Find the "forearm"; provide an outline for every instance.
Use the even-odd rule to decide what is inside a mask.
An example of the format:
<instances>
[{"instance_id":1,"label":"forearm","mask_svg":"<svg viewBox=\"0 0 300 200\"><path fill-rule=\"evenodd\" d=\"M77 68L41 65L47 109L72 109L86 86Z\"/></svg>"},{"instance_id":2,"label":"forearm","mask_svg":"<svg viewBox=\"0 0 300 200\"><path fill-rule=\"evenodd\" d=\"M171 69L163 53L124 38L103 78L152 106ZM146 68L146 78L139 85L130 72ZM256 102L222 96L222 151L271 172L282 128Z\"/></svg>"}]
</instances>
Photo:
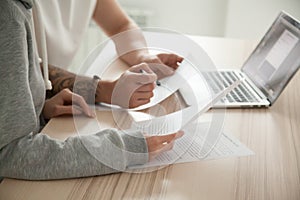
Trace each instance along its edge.
<instances>
[{"instance_id":1,"label":"forearm","mask_svg":"<svg viewBox=\"0 0 300 200\"><path fill-rule=\"evenodd\" d=\"M118 30L111 33L108 33L108 35L113 41L115 45L117 53L118 54L120 59L130 66L137 65L135 64L140 64L143 56L149 53L147 48L147 44L142 31L133 21L129 20L128 19L127 23L123 24Z\"/></svg>"},{"instance_id":2,"label":"forearm","mask_svg":"<svg viewBox=\"0 0 300 200\"><path fill-rule=\"evenodd\" d=\"M116 0L98 0L96 8L93 15L93 19L114 42L119 56L124 61L130 66L140 63L140 57L144 54L149 52L146 49L147 45L144 37L141 31L134 21L129 18L128 16L122 9Z\"/></svg>"},{"instance_id":3,"label":"forearm","mask_svg":"<svg viewBox=\"0 0 300 200\"><path fill-rule=\"evenodd\" d=\"M149 54L147 47L147 44L142 31L133 21L129 19L126 23L122 25L116 33L112 34L109 35L114 42L116 48L117 54L118 54L120 59L122 60L130 66L137 65L135 64L140 64L143 56Z\"/></svg>"},{"instance_id":4,"label":"forearm","mask_svg":"<svg viewBox=\"0 0 300 200\"><path fill-rule=\"evenodd\" d=\"M120 133L113 129L108 129L93 135L83 135L69 138L65 141L53 139L44 134L29 135L14 141L0 150L0 176L5 177L21 179L37 180L60 179L82 177L100 175L112 173L125 170L128 165L144 164L148 159L146 141L140 133L136 133L132 136Z\"/></svg>"},{"instance_id":5,"label":"forearm","mask_svg":"<svg viewBox=\"0 0 300 200\"><path fill-rule=\"evenodd\" d=\"M149 54L147 47L147 44L144 37L141 29L128 27L129 28L125 30L119 34L111 37L114 42L116 47L116 50L120 58L121 59L130 66L137 65L135 64L140 64L143 59L143 56Z\"/></svg>"},{"instance_id":6,"label":"forearm","mask_svg":"<svg viewBox=\"0 0 300 200\"><path fill-rule=\"evenodd\" d=\"M60 68L52 66L49 66L49 77L52 83L53 89L47 93L49 98L55 95L65 88L69 88L72 91L82 96L89 103L102 102L107 103L111 103L111 97L116 81L110 81L102 80L98 81L93 78L84 76L80 76Z\"/></svg>"},{"instance_id":7,"label":"forearm","mask_svg":"<svg viewBox=\"0 0 300 200\"><path fill-rule=\"evenodd\" d=\"M88 77L84 76L80 76L60 68L49 65L49 78L52 83L52 85L53 89L48 93L50 93L50 97L55 95L65 88L69 88L72 91L84 97L85 100L90 103L94 103L95 101L95 96L96 84L93 78Z\"/></svg>"}]
</instances>

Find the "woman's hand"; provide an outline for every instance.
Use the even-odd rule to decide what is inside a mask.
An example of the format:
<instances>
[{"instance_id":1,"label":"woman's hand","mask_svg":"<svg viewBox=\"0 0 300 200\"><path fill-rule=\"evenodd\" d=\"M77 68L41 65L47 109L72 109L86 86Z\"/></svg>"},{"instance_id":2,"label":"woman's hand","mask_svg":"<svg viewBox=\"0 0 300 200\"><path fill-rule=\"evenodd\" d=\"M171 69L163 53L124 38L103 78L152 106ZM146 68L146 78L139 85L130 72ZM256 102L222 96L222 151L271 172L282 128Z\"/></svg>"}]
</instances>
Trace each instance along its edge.
<instances>
[{"instance_id":1,"label":"woman's hand","mask_svg":"<svg viewBox=\"0 0 300 200\"><path fill-rule=\"evenodd\" d=\"M63 89L62 91L57 94L53 97L45 101L45 104L43 110L43 115L45 119L48 119L62 115L69 115L67 114L74 115L84 114L90 117L95 117L95 115L89 107L85 101L83 97L72 92L68 89Z\"/></svg>"},{"instance_id":2,"label":"woman's hand","mask_svg":"<svg viewBox=\"0 0 300 200\"><path fill-rule=\"evenodd\" d=\"M181 131L176 132L178 133L168 134L170 135L154 136L146 136L146 140L148 148L149 157L149 161L153 159L160 154L167 151L171 150L173 147L176 139L177 139L183 136L185 132Z\"/></svg>"},{"instance_id":3,"label":"woman's hand","mask_svg":"<svg viewBox=\"0 0 300 200\"><path fill-rule=\"evenodd\" d=\"M165 77L173 75L175 69L176 70L178 67L178 63L182 62L183 60L183 58L175 54L163 53L155 55L145 54L144 54L140 56L140 62L144 62L148 64L152 71L157 75L158 79L161 79Z\"/></svg>"}]
</instances>

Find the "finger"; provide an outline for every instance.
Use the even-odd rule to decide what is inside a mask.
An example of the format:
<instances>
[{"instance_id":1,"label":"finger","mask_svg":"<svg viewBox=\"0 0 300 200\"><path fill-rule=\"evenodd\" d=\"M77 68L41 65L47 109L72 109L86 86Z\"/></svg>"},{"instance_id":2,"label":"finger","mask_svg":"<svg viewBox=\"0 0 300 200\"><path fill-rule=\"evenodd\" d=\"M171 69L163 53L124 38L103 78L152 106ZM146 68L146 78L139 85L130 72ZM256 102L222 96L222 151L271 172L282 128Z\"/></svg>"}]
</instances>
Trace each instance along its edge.
<instances>
[{"instance_id":1,"label":"finger","mask_svg":"<svg viewBox=\"0 0 300 200\"><path fill-rule=\"evenodd\" d=\"M153 97L154 93L153 95L153 92L136 92L132 95L135 97L132 97L138 100L148 100Z\"/></svg>"},{"instance_id":2,"label":"finger","mask_svg":"<svg viewBox=\"0 0 300 200\"><path fill-rule=\"evenodd\" d=\"M175 70L178 68L178 64L176 63L172 63L168 65L170 67Z\"/></svg>"},{"instance_id":3,"label":"finger","mask_svg":"<svg viewBox=\"0 0 300 200\"><path fill-rule=\"evenodd\" d=\"M174 56L174 61L172 62L177 63L181 63L182 62L184 58L175 54L173 54Z\"/></svg>"},{"instance_id":4,"label":"finger","mask_svg":"<svg viewBox=\"0 0 300 200\"><path fill-rule=\"evenodd\" d=\"M66 106L57 106L57 116L60 115L79 115L83 113L82 109L80 109L80 107L73 105L70 105Z\"/></svg>"},{"instance_id":5,"label":"finger","mask_svg":"<svg viewBox=\"0 0 300 200\"><path fill-rule=\"evenodd\" d=\"M165 63L166 65L176 70L178 67L178 63L177 59L178 61L178 56L174 54L171 54L168 59Z\"/></svg>"},{"instance_id":6,"label":"finger","mask_svg":"<svg viewBox=\"0 0 300 200\"><path fill-rule=\"evenodd\" d=\"M175 140L182 137L184 135L184 131L180 130L181 131L178 131L175 137Z\"/></svg>"},{"instance_id":7,"label":"finger","mask_svg":"<svg viewBox=\"0 0 300 200\"><path fill-rule=\"evenodd\" d=\"M72 114L75 115L80 115L84 112L82 110L79 106L73 105L72 105Z\"/></svg>"},{"instance_id":8,"label":"finger","mask_svg":"<svg viewBox=\"0 0 300 200\"><path fill-rule=\"evenodd\" d=\"M80 108L81 110L82 108L82 112L89 117L95 117L95 115L89 107L88 105L82 96L78 95L74 93L72 93L72 99L73 103L76 103Z\"/></svg>"},{"instance_id":9,"label":"finger","mask_svg":"<svg viewBox=\"0 0 300 200\"><path fill-rule=\"evenodd\" d=\"M129 104L129 108L133 108L146 104L150 102L150 99L141 99L137 100L131 100Z\"/></svg>"},{"instance_id":10,"label":"finger","mask_svg":"<svg viewBox=\"0 0 300 200\"><path fill-rule=\"evenodd\" d=\"M172 57L173 62L182 62L184 58L176 54L172 54L162 53L157 55L162 62L164 63L168 62L169 58Z\"/></svg>"},{"instance_id":11,"label":"finger","mask_svg":"<svg viewBox=\"0 0 300 200\"><path fill-rule=\"evenodd\" d=\"M177 132L175 133L174 133L166 135L156 136L157 138L156 142L157 141L159 143L163 143L167 142L168 143L172 141L176 136Z\"/></svg>"},{"instance_id":12,"label":"finger","mask_svg":"<svg viewBox=\"0 0 300 200\"><path fill-rule=\"evenodd\" d=\"M162 64L151 64L148 66L150 66L153 71L153 72L157 74L158 78L159 79L169 76L173 75L175 71L170 67L166 65Z\"/></svg>"},{"instance_id":13,"label":"finger","mask_svg":"<svg viewBox=\"0 0 300 200\"><path fill-rule=\"evenodd\" d=\"M162 53L164 54L158 54L157 56L161 59L163 63L175 69L179 68L178 67L178 63L181 63L182 62L184 58L175 54L166 54Z\"/></svg>"},{"instance_id":14,"label":"finger","mask_svg":"<svg viewBox=\"0 0 300 200\"><path fill-rule=\"evenodd\" d=\"M142 93L134 93L131 97L129 102L129 106L130 108L139 106L150 102L150 100L153 95L153 94L145 92L140 92Z\"/></svg>"},{"instance_id":15,"label":"finger","mask_svg":"<svg viewBox=\"0 0 300 200\"><path fill-rule=\"evenodd\" d=\"M166 142L156 146L156 147L152 152L152 153L159 154L160 154L167 151L171 150L174 146L175 142L173 141L172 141L168 143Z\"/></svg>"},{"instance_id":16,"label":"finger","mask_svg":"<svg viewBox=\"0 0 300 200\"><path fill-rule=\"evenodd\" d=\"M161 150L161 153L168 151L172 149L173 149L175 142L174 140L169 143L165 144Z\"/></svg>"},{"instance_id":17,"label":"finger","mask_svg":"<svg viewBox=\"0 0 300 200\"><path fill-rule=\"evenodd\" d=\"M129 71L137 73L141 73L141 69L142 70L147 73L152 74L153 74L152 70L151 69L148 65L149 64L144 63L140 63L140 64L133 66L129 69Z\"/></svg>"},{"instance_id":18,"label":"finger","mask_svg":"<svg viewBox=\"0 0 300 200\"><path fill-rule=\"evenodd\" d=\"M177 62L181 63L182 62L184 58L180 56L177 57Z\"/></svg>"},{"instance_id":19,"label":"finger","mask_svg":"<svg viewBox=\"0 0 300 200\"><path fill-rule=\"evenodd\" d=\"M66 88L67 89L64 89L59 93L58 94L59 97L61 97L61 99L63 102L64 103L70 103L71 105L72 99L72 91L71 93L70 89Z\"/></svg>"},{"instance_id":20,"label":"finger","mask_svg":"<svg viewBox=\"0 0 300 200\"><path fill-rule=\"evenodd\" d=\"M148 64L163 64L162 60L160 58L156 57L152 59L147 61Z\"/></svg>"},{"instance_id":21,"label":"finger","mask_svg":"<svg viewBox=\"0 0 300 200\"><path fill-rule=\"evenodd\" d=\"M174 55L170 57L169 64L168 65L173 68L176 69L178 68L178 63L177 65L178 60L177 62L178 56L176 55Z\"/></svg>"},{"instance_id":22,"label":"finger","mask_svg":"<svg viewBox=\"0 0 300 200\"><path fill-rule=\"evenodd\" d=\"M172 67L164 64L160 65L158 67L161 72L162 73L167 76L173 75L175 71L174 70Z\"/></svg>"},{"instance_id":23,"label":"finger","mask_svg":"<svg viewBox=\"0 0 300 200\"><path fill-rule=\"evenodd\" d=\"M167 63L172 64L176 63L175 64L178 62L177 61L177 55L173 54L172 53L169 57L168 61L167 62Z\"/></svg>"},{"instance_id":24,"label":"finger","mask_svg":"<svg viewBox=\"0 0 300 200\"><path fill-rule=\"evenodd\" d=\"M177 132L172 134L160 136L157 137L161 137L158 139L164 143L166 142L168 143L172 141L174 141L179 138L183 136L184 134L184 132L180 130L180 131Z\"/></svg>"},{"instance_id":25,"label":"finger","mask_svg":"<svg viewBox=\"0 0 300 200\"><path fill-rule=\"evenodd\" d=\"M154 159L155 157L164 152L166 152L172 149L173 149L174 145L174 142L172 142L170 143L161 145L155 150L149 152L149 161Z\"/></svg>"},{"instance_id":26,"label":"finger","mask_svg":"<svg viewBox=\"0 0 300 200\"><path fill-rule=\"evenodd\" d=\"M164 152L172 149L175 143L175 140L183 136L184 134L184 132L182 131L177 131L179 132L175 133L175 137L170 141L168 142L166 141L159 145L159 146L163 147L161 149L161 152Z\"/></svg>"},{"instance_id":27,"label":"finger","mask_svg":"<svg viewBox=\"0 0 300 200\"><path fill-rule=\"evenodd\" d=\"M56 110L55 112L57 116L62 115L72 115L73 113L73 111L77 113L75 114L81 114L81 112L79 112L79 110L73 110L73 106L71 105L66 106L58 105L60 106L56 106Z\"/></svg>"},{"instance_id":28,"label":"finger","mask_svg":"<svg viewBox=\"0 0 300 200\"><path fill-rule=\"evenodd\" d=\"M152 92L154 90L155 86L155 84L153 83L149 83L151 84L147 84L143 85L136 90L136 92Z\"/></svg>"},{"instance_id":29,"label":"finger","mask_svg":"<svg viewBox=\"0 0 300 200\"><path fill-rule=\"evenodd\" d=\"M164 63L167 62L168 58L168 55L170 55L165 53L161 53L156 56Z\"/></svg>"},{"instance_id":30,"label":"finger","mask_svg":"<svg viewBox=\"0 0 300 200\"><path fill-rule=\"evenodd\" d=\"M149 74L150 73L145 74L147 73L136 73L130 72L132 73L128 75L130 79L131 78L135 82L139 84L143 84L142 85L154 83L157 79L157 75L153 73Z\"/></svg>"}]
</instances>

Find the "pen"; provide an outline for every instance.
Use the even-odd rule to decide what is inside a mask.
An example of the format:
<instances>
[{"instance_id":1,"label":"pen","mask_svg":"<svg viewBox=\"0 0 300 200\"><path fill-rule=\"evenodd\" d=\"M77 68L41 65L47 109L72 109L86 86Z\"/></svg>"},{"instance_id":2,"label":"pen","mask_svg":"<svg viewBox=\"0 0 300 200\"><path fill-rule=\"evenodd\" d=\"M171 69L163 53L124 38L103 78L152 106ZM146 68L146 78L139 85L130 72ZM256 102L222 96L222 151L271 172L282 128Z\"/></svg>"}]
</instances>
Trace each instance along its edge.
<instances>
[{"instance_id":1,"label":"pen","mask_svg":"<svg viewBox=\"0 0 300 200\"><path fill-rule=\"evenodd\" d=\"M157 86L161 86L161 83L157 80L156 79L156 84ZM142 69L140 69L140 73L144 73L143 74L146 72Z\"/></svg>"}]
</instances>

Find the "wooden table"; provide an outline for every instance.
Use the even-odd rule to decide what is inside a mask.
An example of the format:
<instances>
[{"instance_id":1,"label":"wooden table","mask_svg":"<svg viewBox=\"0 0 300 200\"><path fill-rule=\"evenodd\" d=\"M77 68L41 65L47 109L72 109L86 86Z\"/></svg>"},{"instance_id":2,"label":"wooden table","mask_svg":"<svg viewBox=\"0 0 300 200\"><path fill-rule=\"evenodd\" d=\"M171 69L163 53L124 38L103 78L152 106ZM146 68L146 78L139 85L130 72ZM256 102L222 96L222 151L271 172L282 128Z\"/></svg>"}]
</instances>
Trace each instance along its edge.
<instances>
[{"instance_id":1,"label":"wooden table","mask_svg":"<svg viewBox=\"0 0 300 200\"><path fill-rule=\"evenodd\" d=\"M160 170L148 173L138 174L121 173L96 177L54 181L27 181L4 179L0 186L0 200L21 199L39 200L44 199L171 199L213 199L218 200L251 199L276 199L280 200L287 199L300 200L300 111L298 103L300 99L299 87L300 83L299 72L293 79L278 100L271 108L253 109L231 109L226 111L225 130L231 133L256 153L252 156L228 158L224 159L171 165ZM226 67L240 67L254 47L255 42L220 38L198 37L191 37L205 49L217 66ZM44 130L51 136L64 139L73 131L69 123L73 120L67 117L52 120ZM110 113L103 117L103 126L110 127Z\"/></svg>"}]
</instances>

